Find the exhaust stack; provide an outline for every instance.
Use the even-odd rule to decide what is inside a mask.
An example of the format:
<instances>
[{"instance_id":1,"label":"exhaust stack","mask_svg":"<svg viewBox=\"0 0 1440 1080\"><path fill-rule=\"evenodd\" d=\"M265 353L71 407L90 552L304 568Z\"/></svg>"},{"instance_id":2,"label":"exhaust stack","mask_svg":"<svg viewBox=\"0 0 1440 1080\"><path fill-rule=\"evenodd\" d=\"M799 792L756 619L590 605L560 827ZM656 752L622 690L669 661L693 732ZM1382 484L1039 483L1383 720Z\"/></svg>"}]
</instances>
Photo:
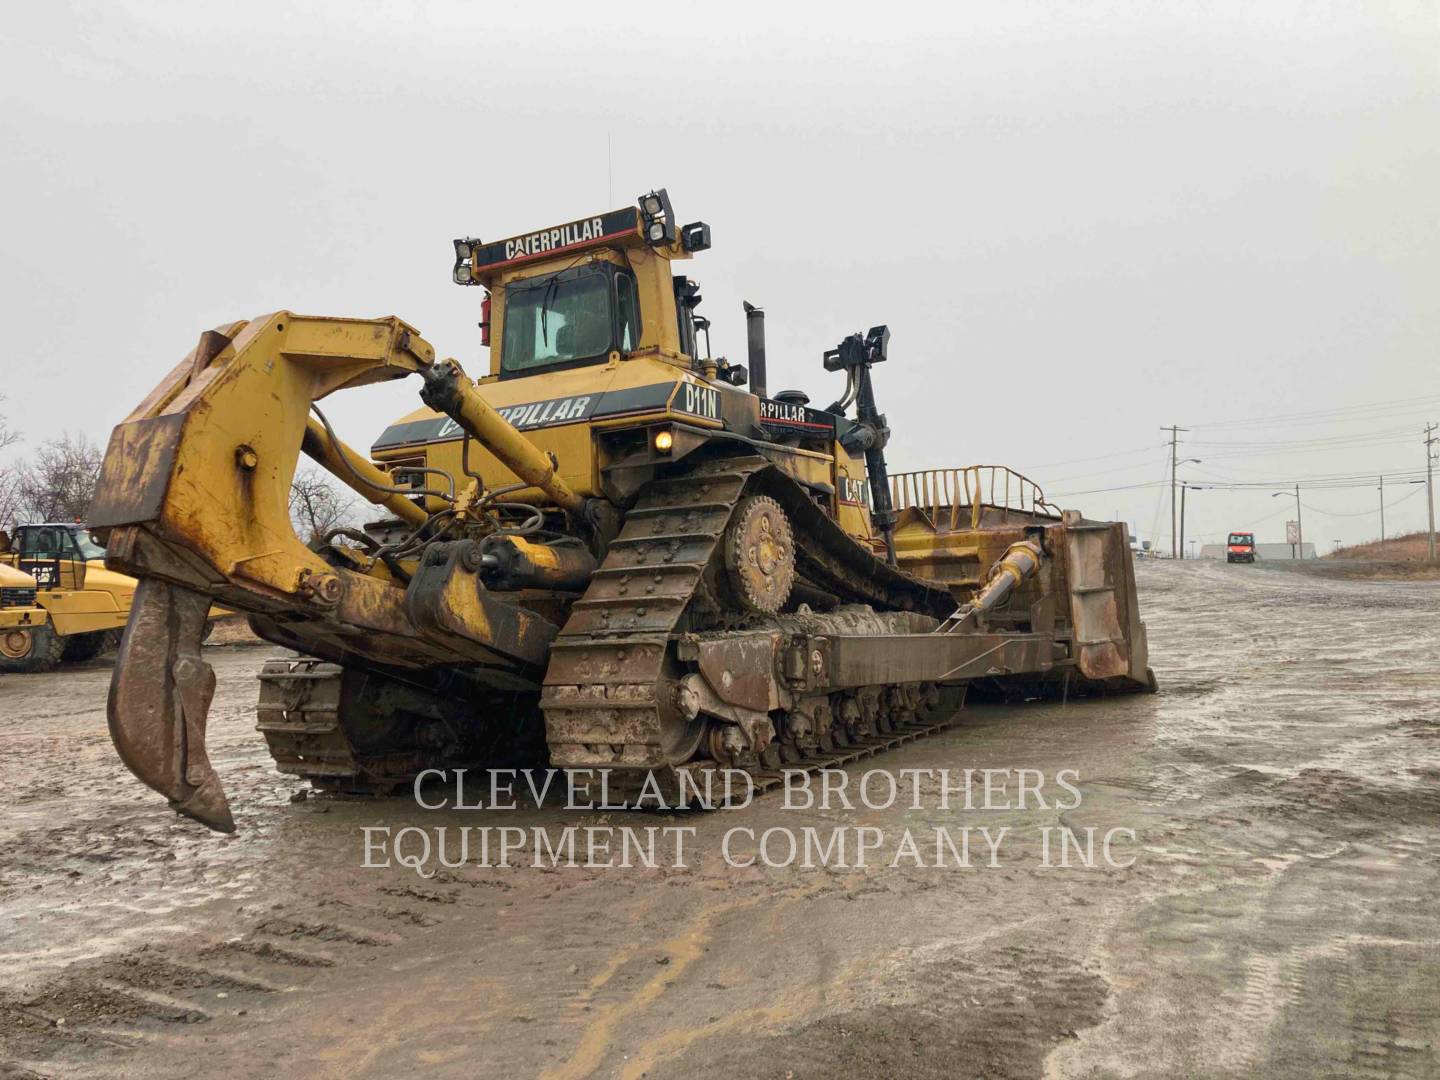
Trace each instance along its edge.
<instances>
[{"instance_id":1,"label":"exhaust stack","mask_svg":"<svg viewBox=\"0 0 1440 1080\"><path fill-rule=\"evenodd\" d=\"M758 397L765 397L767 392L765 325L765 316L764 311L748 302L743 302L747 323L747 348L750 390Z\"/></svg>"}]
</instances>

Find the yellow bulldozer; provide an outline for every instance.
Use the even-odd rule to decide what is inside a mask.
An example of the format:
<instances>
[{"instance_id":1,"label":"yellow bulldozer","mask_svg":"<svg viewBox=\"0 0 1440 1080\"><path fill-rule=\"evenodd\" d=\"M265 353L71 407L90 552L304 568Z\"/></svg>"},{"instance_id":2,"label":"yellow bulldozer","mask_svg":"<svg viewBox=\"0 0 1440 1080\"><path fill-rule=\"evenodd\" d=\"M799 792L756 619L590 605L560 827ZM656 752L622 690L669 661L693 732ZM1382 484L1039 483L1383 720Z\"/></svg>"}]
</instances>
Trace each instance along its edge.
<instances>
[{"instance_id":1,"label":"yellow bulldozer","mask_svg":"<svg viewBox=\"0 0 1440 1080\"><path fill-rule=\"evenodd\" d=\"M0 531L0 586L0 672L39 672L51 670L63 661L87 661L118 645L129 615L137 580L104 566L105 551L85 526L77 523L42 523L17 527L13 536Z\"/></svg>"},{"instance_id":2,"label":"yellow bulldozer","mask_svg":"<svg viewBox=\"0 0 1440 1080\"><path fill-rule=\"evenodd\" d=\"M198 646L211 603L247 613L256 634L296 654L264 664L256 715L278 768L326 789L390 793L429 769L506 762L608 770L619 781L700 793L720 770L743 770L763 789L788 769L843 764L948 724L967 696L1019 698L1153 690L1124 527L1054 508L1035 484L997 465L887 476L888 422L878 408L872 370L890 354L886 327L849 335L820 358L843 388L833 404L815 409L803 392L768 393L763 310L747 304L747 362L712 357L699 287L677 267L711 245L705 223L679 224L667 192L657 189L630 206L491 242L455 240L454 282L481 289L481 335L489 367L474 379L398 318L313 317L281 311L211 329L111 436L90 521L107 541L107 565L140 581L111 686L109 728L126 765L182 813L223 831L235 824L204 744L214 677ZM302 452L376 506L375 520L302 543L291 528L285 495ZM364 454L343 442L318 403L338 390L414 377L423 406L394 422Z\"/></svg>"}]
</instances>

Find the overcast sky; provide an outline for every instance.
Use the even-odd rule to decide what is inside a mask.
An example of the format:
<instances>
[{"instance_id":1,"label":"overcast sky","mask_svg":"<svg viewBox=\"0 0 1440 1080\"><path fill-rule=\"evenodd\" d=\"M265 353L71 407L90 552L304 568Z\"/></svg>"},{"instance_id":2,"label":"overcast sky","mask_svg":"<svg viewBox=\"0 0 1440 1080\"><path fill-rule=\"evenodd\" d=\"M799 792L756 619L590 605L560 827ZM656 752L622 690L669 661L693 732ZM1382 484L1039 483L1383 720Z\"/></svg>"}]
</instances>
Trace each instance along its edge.
<instances>
[{"instance_id":1,"label":"overcast sky","mask_svg":"<svg viewBox=\"0 0 1440 1080\"><path fill-rule=\"evenodd\" d=\"M1424 526L1422 424L1440 418L1440 20L1435 3L1126 3L935 5L628 4L52 2L14 6L0 28L0 125L5 151L0 301L9 331L0 408L25 435L21 453L68 427L99 441L194 343L200 329L274 310L404 318L473 372L485 367L476 329L480 293L450 284L453 236L493 239L629 203L650 187L667 185L682 221L709 221L716 246L687 266L702 285L717 353L744 358L742 298L767 308L772 390L794 385L827 402L839 389L819 356L848 332L885 321L893 332L890 363L876 371L878 396L894 427L891 468L1008 462L1091 516L1123 516L1142 537L1170 541L1163 425L1181 424L1193 482L1301 482L1307 541L1359 540L1379 533L1375 487L1304 491L1309 477L1392 473L1388 531ZM1212 542L1234 527L1280 540L1293 498L1213 489L1190 496L1188 534ZM337 398L333 411L347 440L362 446L418 401L407 382Z\"/></svg>"}]
</instances>

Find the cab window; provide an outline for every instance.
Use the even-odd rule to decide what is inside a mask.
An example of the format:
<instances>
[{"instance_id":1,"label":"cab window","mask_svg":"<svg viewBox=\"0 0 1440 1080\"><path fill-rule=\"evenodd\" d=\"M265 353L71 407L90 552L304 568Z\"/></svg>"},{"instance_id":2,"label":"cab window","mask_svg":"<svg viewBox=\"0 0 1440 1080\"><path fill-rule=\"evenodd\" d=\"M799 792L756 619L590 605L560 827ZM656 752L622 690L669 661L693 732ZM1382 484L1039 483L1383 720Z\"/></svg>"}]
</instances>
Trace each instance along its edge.
<instances>
[{"instance_id":1,"label":"cab window","mask_svg":"<svg viewBox=\"0 0 1440 1080\"><path fill-rule=\"evenodd\" d=\"M58 527L44 526L25 528L19 531L19 550L22 555L53 558L70 557L74 556L74 548L70 541L70 530Z\"/></svg>"},{"instance_id":2,"label":"cab window","mask_svg":"<svg viewBox=\"0 0 1440 1080\"><path fill-rule=\"evenodd\" d=\"M638 344L639 318L634 277L609 263L598 263L511 283L506 287L501 372L513 374L544 368L592 362L606 358L612 350L629 351Z\"/></svg>"},{"instance_id":3,"label":"cab window","mask_svg":"<svg viewBox=\"0 0 1440 1080\"><path fill-rule=\"evenodd\" d=\"M616 275L615 281L617 304L618 338L618 348L623 353L633 352L639 347L640 333L640 315L636 281L631 274L622 272Z\"/></svg>"}]
</instances>

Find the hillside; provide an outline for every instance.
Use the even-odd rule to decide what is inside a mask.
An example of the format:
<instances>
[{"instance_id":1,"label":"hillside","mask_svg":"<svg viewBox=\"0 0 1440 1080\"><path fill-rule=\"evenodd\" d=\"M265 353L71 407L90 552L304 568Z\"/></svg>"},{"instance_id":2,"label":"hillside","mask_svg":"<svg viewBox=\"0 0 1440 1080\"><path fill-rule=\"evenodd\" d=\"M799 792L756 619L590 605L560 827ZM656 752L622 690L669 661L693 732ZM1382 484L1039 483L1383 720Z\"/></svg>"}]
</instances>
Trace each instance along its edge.
<instances>
[{"instance_id":1,"label":"hillside","mask_svg":"<svg viewBox=\"0 0 1440 1080\"><path fill-rule=\"evenodd\" d=\"M1427 533L1417 532L1394 538L1343 547L1319 558L1292 563L1281 561L1266 564L1277 568L1298 570L1324 577L1369 580L1440 580L1440 563L1427 562Z\"/></svg>"},{"instance_id":2,"label":"hillside","mask_svg":"<svg viewBox=\"0 0 1440 1080\"><path fill-rule=\"evenodd\" d=\"M1343 560L1376 560L1398 562L1422 562L1426 560L1428 551L1427 532L1421 531L1397 537L1339 548L1323 558Z\"/></svg>"}]
</instances>

